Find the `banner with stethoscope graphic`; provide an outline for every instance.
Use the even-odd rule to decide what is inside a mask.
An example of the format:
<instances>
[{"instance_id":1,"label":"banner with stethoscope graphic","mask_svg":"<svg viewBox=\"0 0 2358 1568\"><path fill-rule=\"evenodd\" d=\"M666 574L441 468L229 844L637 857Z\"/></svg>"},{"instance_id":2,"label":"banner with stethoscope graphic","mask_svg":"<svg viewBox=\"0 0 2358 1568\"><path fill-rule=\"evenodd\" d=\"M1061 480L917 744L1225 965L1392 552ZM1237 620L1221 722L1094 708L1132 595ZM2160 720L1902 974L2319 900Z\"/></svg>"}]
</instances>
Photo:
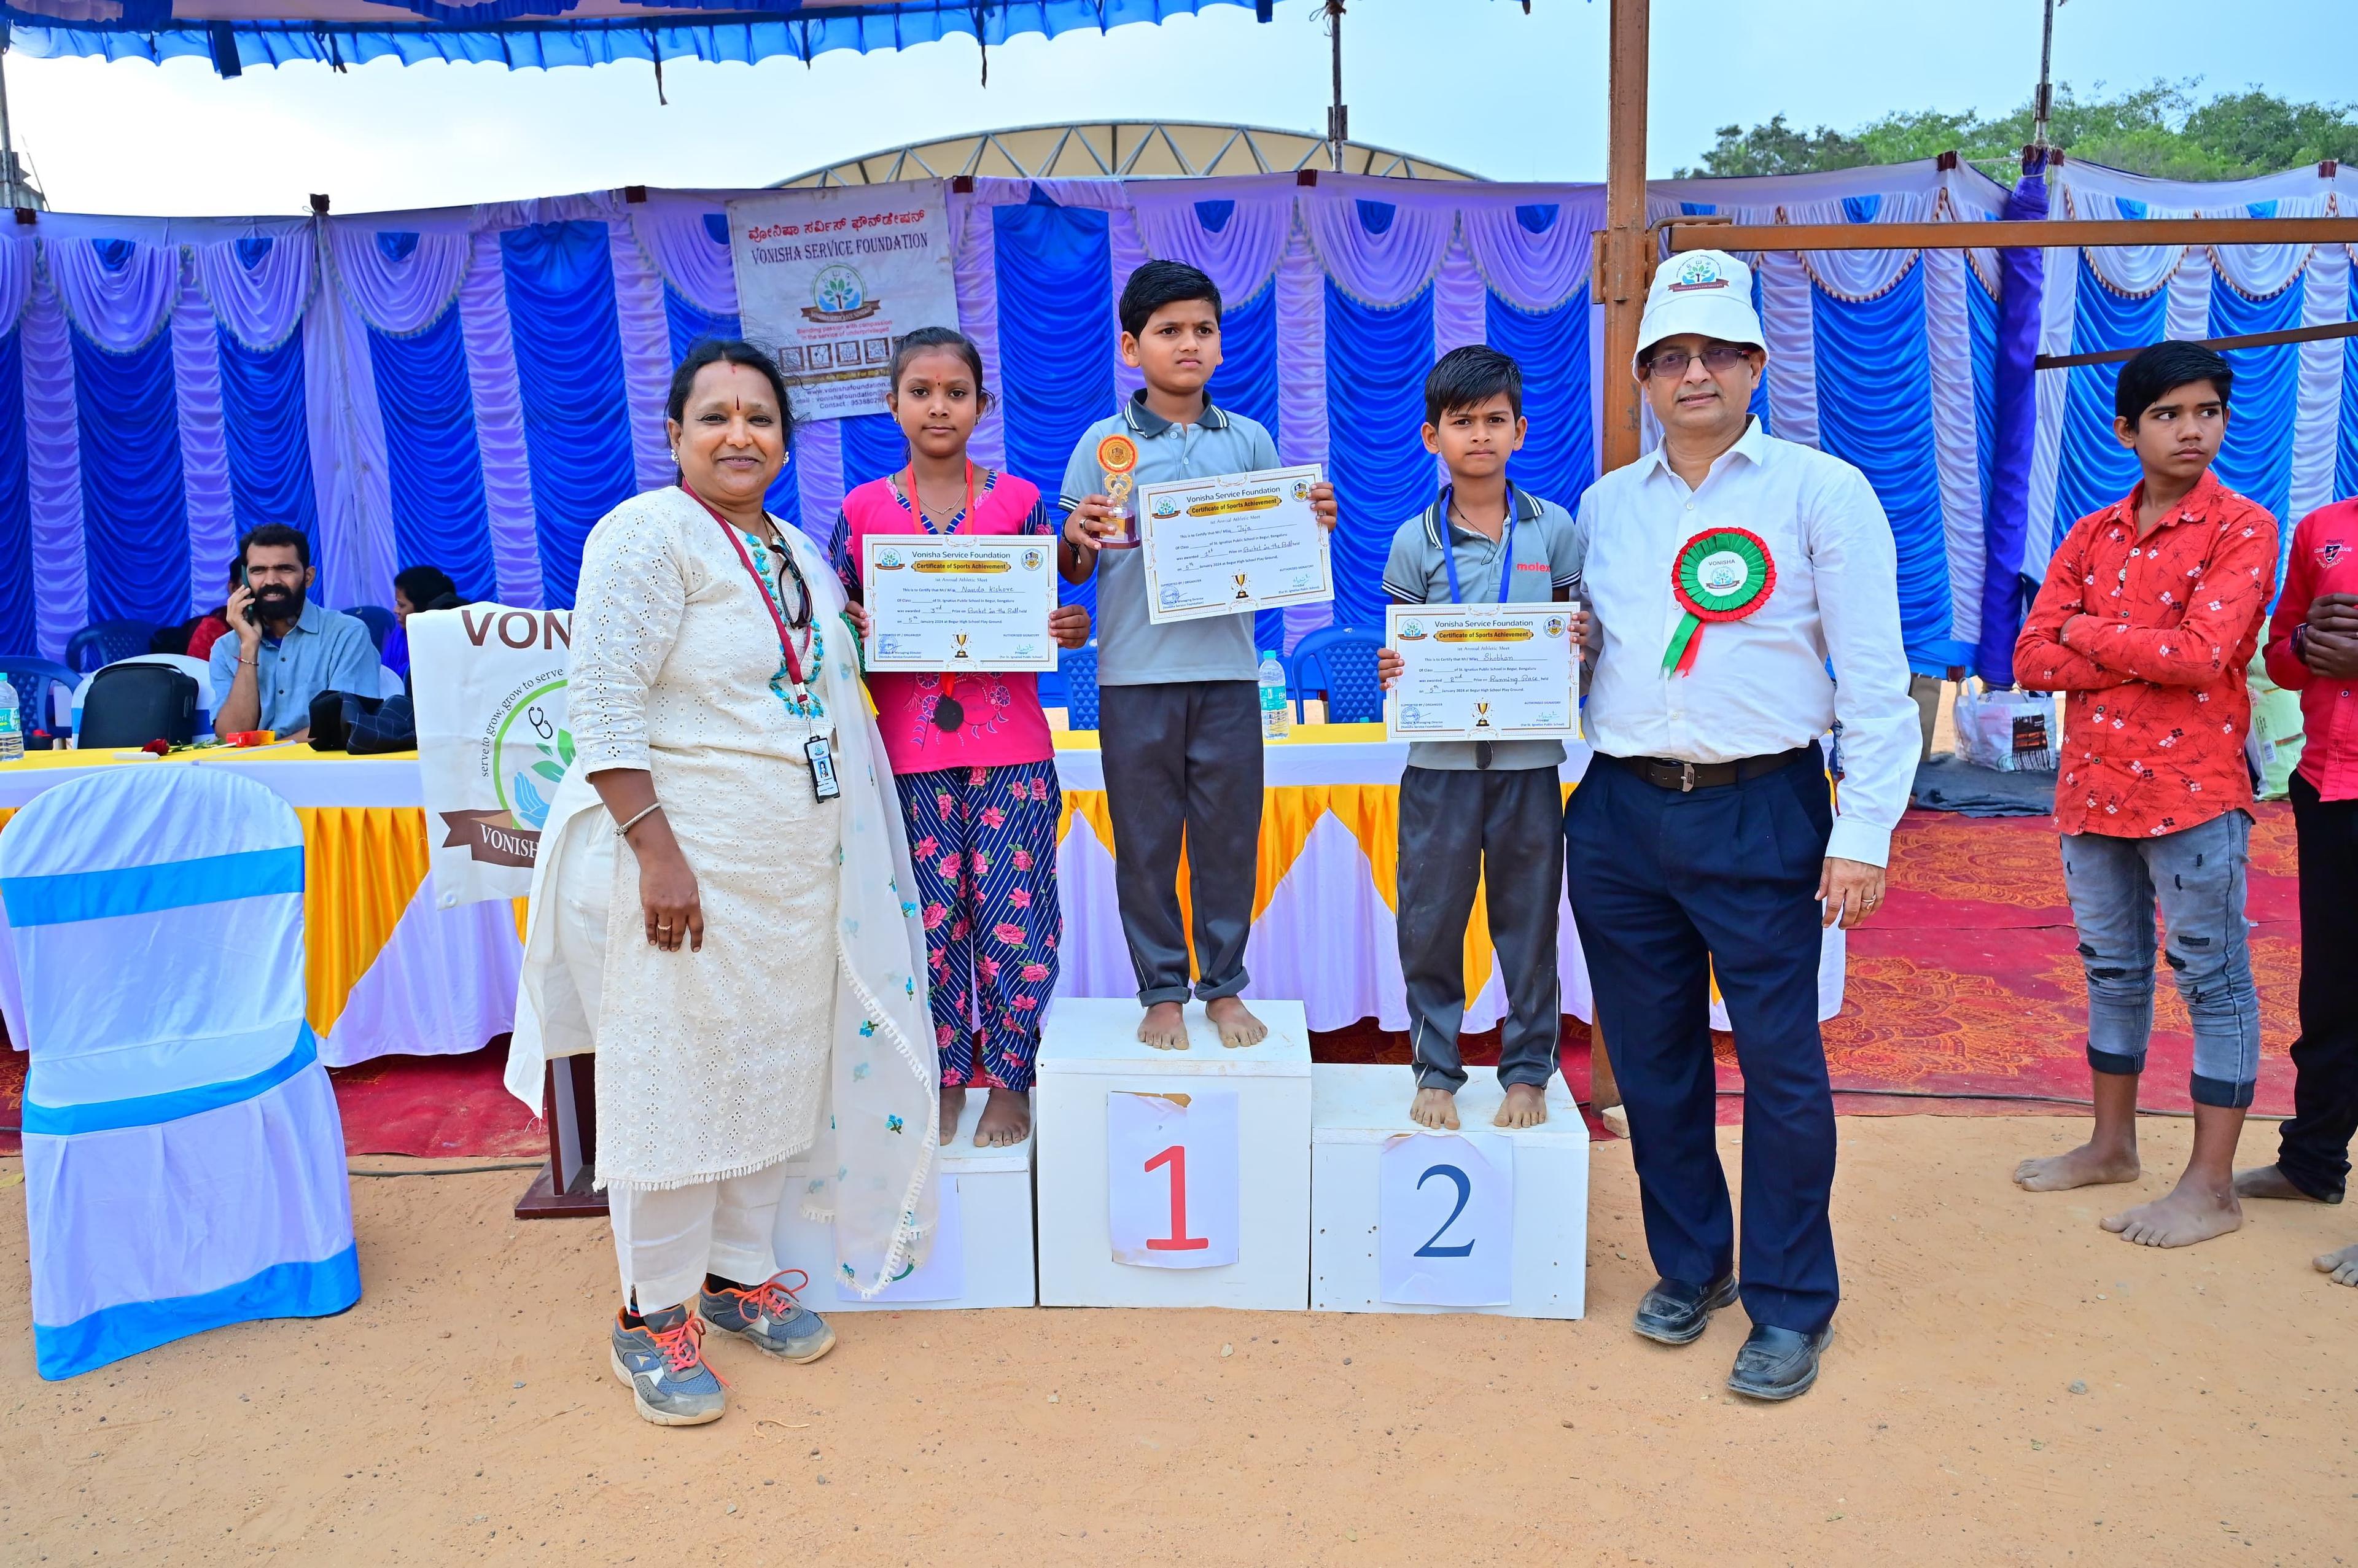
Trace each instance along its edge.
<instances>
[{"instance_id":1,"label":"banner with stethoscope graphic","mask_svg":"<svg viewBox=\"0 0 2358 1568\"><path fill-rule=\"evenodd\" d=\"M413 614L407 622L422 786L438 906L448 908L465 903L528 895L540 837L557 787L574 760L574 742L567 725L570 612L477 604L449 611Z\"/></svg>"}]
</instances>

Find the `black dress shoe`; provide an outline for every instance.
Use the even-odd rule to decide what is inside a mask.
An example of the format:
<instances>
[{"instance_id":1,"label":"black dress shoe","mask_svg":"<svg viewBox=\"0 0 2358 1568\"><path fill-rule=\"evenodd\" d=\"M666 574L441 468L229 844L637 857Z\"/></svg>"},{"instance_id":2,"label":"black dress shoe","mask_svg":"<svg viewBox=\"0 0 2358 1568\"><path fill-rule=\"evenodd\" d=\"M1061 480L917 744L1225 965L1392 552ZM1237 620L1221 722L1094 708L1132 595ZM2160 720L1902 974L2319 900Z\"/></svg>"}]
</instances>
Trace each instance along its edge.
<instances>
[{"instance_id":1,"label":"black dress shoe","mask_svg":"<svg viewBox=\"0 0 2358 1568\"><path fill-rule=\"evenodd\" d=\"M1681 1346L1692 1343L1704 1333L1711 1314L1736 1302L1737 1292L1736 1279L1732 1271L1708 1285L1699 1285L1660 1278L1639 1303L1631 1326L1640 1336L1666 1345Z\"/></svg>"},{"instance_id":2,"label":"black dress shoe","mask_svg":"<svg viewBox=\"0 0 2358 1568\"><path fill-rule=\"evenodd\" d=\"M1831 1325L1810 1334L1768 1325L1755 1325L1736 1357L1727 1384L1735 1392L1762 1401L1783 1401L1805 1393L1817 1379L1821 1353L1832 1338Z\"/></svg>"}]
</instances>

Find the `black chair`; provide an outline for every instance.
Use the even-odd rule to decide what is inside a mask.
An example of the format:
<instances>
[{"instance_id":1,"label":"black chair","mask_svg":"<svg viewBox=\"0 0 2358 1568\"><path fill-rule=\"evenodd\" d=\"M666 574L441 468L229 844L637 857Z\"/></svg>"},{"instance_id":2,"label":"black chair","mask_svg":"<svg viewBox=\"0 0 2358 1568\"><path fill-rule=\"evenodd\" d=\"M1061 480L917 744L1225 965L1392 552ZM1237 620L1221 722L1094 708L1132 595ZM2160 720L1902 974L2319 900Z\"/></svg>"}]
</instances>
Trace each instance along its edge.
<instances>
[{"instance_id":1,"label":"black chair","mask_svg":"<svg viewBox=\"0 0 2358 1568\"><path fill-rule=\"evenodd\" d=\"M155 623L135 620L115 620L93 623L74 633L66 644L64 663L79 674L86 674L110 664L148 653L157 629Z\"/></svg>"},{"instance_id":2,"label":"black chair","mask_svg":"<svg viewBox=\"0 0 2358 1568\"><path fill-rule=\"evenodd\" d=\"M362 604L348 608L342 612L362 622L368 629L378 652L382 657L388 638L399 622L398 617L394 611L374 604Z\"/></svg>"},{"instance_id":3,"label":"black chair","mask_svg":"<svg viewBox=\"0 0 2358 1568\"><path fill-rule=\"evenodd\" d=\"M157 740L181 745L194 741L199 692L197 680L181 670L161 664L121 664L106 666L95 674L84 697L78 741L80 747L143 747Z\"/></svg>"}]
</instances>

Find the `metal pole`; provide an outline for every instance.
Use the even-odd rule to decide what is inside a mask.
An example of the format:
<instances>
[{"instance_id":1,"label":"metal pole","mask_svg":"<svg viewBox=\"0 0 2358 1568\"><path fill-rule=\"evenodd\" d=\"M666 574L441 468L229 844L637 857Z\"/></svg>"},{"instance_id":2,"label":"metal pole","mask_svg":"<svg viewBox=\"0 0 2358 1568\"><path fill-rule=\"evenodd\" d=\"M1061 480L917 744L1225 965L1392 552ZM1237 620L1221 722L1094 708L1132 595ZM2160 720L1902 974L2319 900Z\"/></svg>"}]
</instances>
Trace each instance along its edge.
<instances>
[{"instance_id":1,"label":"metal pole","mask_svg":"<svg viewBox=\"0 0 2358 1568\"><path fill-rule=\"evenodd\" d=\"M1332 70L1332 98L1328 117L1328 134L1332 168L1338 173L1344 170L1344 146L1348 137L1347 108L1344 102L1344 88L1342 46L1342 24L1346 0L1326 0L1325 7L1331 43Z\"/></svg>"},{"instance_id":2,"label":"metal pole","mask_svg":"<svg viewBox=\"0 0 2358 1568\"><path fill-rule=\"evenodd\" d=\"M2039 80L2034 104L2034 146L2043 147L2050 146L2049 134L2051 113L2051 57L2053 27L2057 0L2045 0Z\"/></svg>"},{"instance_id":3,"label":"metal pole","mask_svg":"<svg viewBox=\"0 0 2358 1568\"><path fill-rule=\"evenodd\" d=\"M0 23L0 203L11 208L34 206L21 184L6 103L5 74L5 56L9 40L6 26Z\"/></svg>"},{"instance_id":4,"label":"metal pole","mask_svg":"<svg viewBox=\"0 0 2358 1568\"><path fill-rule=\"evenodd\" d=\"M1605 314L1600 461L1606 472L1635 462L1640 454L1639 395L1631 369L1645 296L1647 249L1652 243L1646 218L1646 160L1650 0L1611 0L1609 55L1606 229L1595 237L1600 249L1596 274ZM1590 1101L1600 1113L1622 1102L1600 1020L1592 1031Z\"/></svg>"}]
</instances>

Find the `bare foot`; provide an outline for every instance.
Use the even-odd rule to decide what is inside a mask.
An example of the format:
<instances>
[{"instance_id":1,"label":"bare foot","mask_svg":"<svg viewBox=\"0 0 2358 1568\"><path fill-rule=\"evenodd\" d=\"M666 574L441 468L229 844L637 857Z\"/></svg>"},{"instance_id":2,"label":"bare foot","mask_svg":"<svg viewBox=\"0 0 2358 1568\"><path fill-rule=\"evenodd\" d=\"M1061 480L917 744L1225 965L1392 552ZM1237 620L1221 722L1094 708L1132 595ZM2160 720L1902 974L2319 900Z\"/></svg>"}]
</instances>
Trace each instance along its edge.
<instances>
[{"instance_id":1,"label":"bare foot","mask_svg":"<svg viewBox=\"0 0 2358 1568\"><path fill-rule=\"evenodd\" d=\"M1528 1085L1514 1085L1508 1087L1503 1103L1494 1119L1494 1125L1502 1129L1523 1129L1544 1124L1548 1119L1543 1091L1539 1087Z\"/></svg>"},{"instance_id":2,"label":"bare foot","mask_svg":"<svg viewBox=\"0 0 2358 1568\"><path fill-rule=\"evenodd\" d=\"M2172 1248L2194 1244L2241 1227L2242 1209L2230 1184L2220 1189L2197 1185L2191 1178L2183 1181L2168 1195L2102 1220L2103 1227L2137 1244L2159 1248Z\"/></svg>"},{"instance_id":3,"label":"bare foot","mask_svg":"<svg viewBox=\"0 0 2358 1568\"><path fill-rule=\"evenodd\" d=\"M1441 1087L1420 1087L1415 1094L1409 1114L1412 1120L1427 1129L1455 1130L1460 1127L1454 1092Z\"/></svg>"},{"instance_id":4,"label":"bare foot","mask_svg":"<svg viewBox=\"0 0 2358 1568\"><path fill-rule=\"evenodd\" d=\"M2124 1151L2100 1150L2091 1142L2060 1155L2023 1160L2017 1167L2013 1180L2028 1191L2060 1191L2093 1184L2128 1183L2137 1180L2142 1171L2134 1148Z\"/></svg>"},{"instance_id":5,"label":"bare foot","mask_svg":"<svg viewBox=\"0 0 2358 1568\"><path fill-rule=\"evenodd\" d=\"M2358 1287L2358 1243L2319 1257L2314 1260L2314 1266L2320 1271L2328 1273L2334 1282L2347 1286Z\"/></svg>"},{"instance_id":6,"label":"bare foot","mask_svg":"<svg viewBox=\"0 0 2358 1568\"><path fill-rule=\"evenodd\" d=\"M2239 1200L2250 1198L2285 1200L2316 1203L2339 1203L2341 1198L2320 1199L2293 1184L2276 1164L2238 1172L2234 1178L2234 1192Z\"/></svg>"},{"instance_id":7,"label":"bare foot","mask_svg":"<svg viewBox=\"0 0 2358 1568\"><path fill-rule=\"evenodd\" d=\"M1157 1002L1147 1009L1137 1033L1140 1042L1158 1050L1183 1051L1188 1048L1182 1005L1176 1002Z\"/></svg>"},{"instance_id":8,"label":"bare foot","mask_svg":"<svg viewBox=\"0 0 2358 1568\"><path fill-rule=\"evenodd\" d=\"M1022 1142L1031 1132L1031 1116L1028 1094L994 1087L989 1092L989 1097L973 1138L974 1146L984 1148L1008 1146Z\"/></svg>"},{"instance_id":9,"label":"bare foot","mask_svg":"<svg viewBox=\"0 0 2358 1568\"><path fill-rule=\"evenodd\" d=\"M1244 1048L1259 1044L1268 1036L1267 1027L1249 1011L1238 997L1229 996L1214 999L1206 1004L1206 1016L1217 1028L1222 1045L1230 1048Z\"/></svg>"},{"instance_id":10,"label":"bare foot","mask_svg":"<svg viewBox=\"0 0 2358 1568\"><path fill-rule=\"evenodd\" d=\"M943 1086L940 1090L939 1139L945 1146L954 1138L964 1110L967 1092L964 1087Z\"/></svg>"}]
</instances>

